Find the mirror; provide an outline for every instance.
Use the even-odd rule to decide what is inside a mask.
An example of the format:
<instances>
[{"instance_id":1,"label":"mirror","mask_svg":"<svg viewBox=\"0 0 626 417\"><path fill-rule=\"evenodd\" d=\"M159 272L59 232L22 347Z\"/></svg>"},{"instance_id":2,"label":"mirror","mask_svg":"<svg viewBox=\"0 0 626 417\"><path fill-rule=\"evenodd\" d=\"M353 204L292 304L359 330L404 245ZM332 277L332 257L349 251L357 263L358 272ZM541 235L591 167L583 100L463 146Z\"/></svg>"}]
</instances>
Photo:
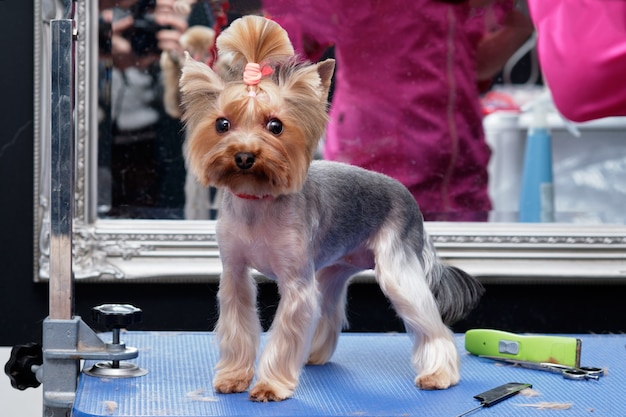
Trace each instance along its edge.
<instances>
[{"instance_id":1,"label":"mirror","mask_svg":"<svg viewBox=\"0 0 626 417\"><path fill-rule=\"evenodd\" d=\"M77 36L75 54L75 133L74 268L76 280L100 282L119 279L141 281L212 281L218 279L221 267L215 236L215 222L206 215L204 220L185 220L179 185L185 182L181 148L181 132L176 120L168 121L165 128L172 133L171 154L161 156L176 162L172 166L178 177L176 186L179 194L171 193L168 201L156 204L157 198L149 195L146 201L123 212L113 201L112 191L116 180L126 175L131 181L155 171L149 164L141 167L125 164L123 158L114 164L111 142L116 139L124 146L126 138L111 129L103 132L105 126L111 126L113 114L119 115L122 109L103 111L101 105L106 100L113 104L113 90L109 96L102 95L102 75L106 65L96 47L100 42L99 7L91 2L74 2ZM455 222L428 222L426 226L443 258L488 282L507 282L532 279L547 281L568 279L610 280L623 278L626 274L626 229L620 208L608 217L600 207L573 207L574 203L587 198L576 190L573 198L565 204L573 209L551 223L521 223L513 221L506 209L492 216L493 221L477 223ZM35 86L36 113L35 192L38 198L35 222L37 267L35 280L49 279L49 152L50 140L49 77L50 53L49 20L56 17L56 1L36 1L35 49L36 63ZM590 187L620 187L614 176L608 182L596 168L604 162L597 159L575 172L577 155L568 154L561 169L555 162L555 188L563 188L558 178L587 182ZM616 153L608 151L604 155L613 173L626 169L624 160L612 159ZM505 182L500 173L519 166L519 159L514 162L497 159L503 168L494 177ZM514 185L499 184L502 193L511 192L521 181L517 178ZM163 124L162 113L157 112L143 118ZM625 129L619 128L616 137L608 139L618 146ZM134 126L139 140L144 139L142 126ZM591 194L590 204L599 204L602 199ZM131 169L142 169L144 174L133 173ZM151 85L155 80L138 80ZM573 148L565 144L565 152ZM512 153L519 158L519 151Z\"/></svg>"}]
</instances>

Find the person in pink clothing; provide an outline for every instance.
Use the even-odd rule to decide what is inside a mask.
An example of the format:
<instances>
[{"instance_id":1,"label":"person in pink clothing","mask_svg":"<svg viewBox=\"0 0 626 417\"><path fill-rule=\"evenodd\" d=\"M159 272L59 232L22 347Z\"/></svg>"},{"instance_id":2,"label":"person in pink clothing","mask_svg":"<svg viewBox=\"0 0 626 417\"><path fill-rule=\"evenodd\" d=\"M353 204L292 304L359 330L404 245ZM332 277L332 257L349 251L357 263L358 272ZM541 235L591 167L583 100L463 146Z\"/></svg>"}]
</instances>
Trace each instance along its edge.
<instances>
[{"instance_id":1,"label":"person in pink clothing","mask_svg":"<svg viewBox=\"0 0 626 417\"><path fill-rule=\"evenodd\" d=\"M529 0L529 7L533 21L537 29L538 39L537 48L543 74L551 91L555 105L564 116L571 120L579 122L610 116L626 116L626 88L620 85L626 73L626 0L580 0L572 1L550 0Z\"/></svg>"},{"instance_id":2,"label":"person in pink clothing","mask_svg":"<svg viewBox=\"0 0 626 417\"><path fill-rule=\"evenodd\" d=\"M296 48L305 49L312 44L334 44L337 61L336 78L324 151L324 158L356 165L386 174L399 180L412 192L427 220L484 220L491 207L487 189L488 181L487 166L491 152L484 139L477 83L492 77L533 31L530 20L514 9L512 1L499 1L475 8L467 1L399 0L313 0L265 0L263 4L266 11L287 29Z\"/></svg>"}]
</instances>

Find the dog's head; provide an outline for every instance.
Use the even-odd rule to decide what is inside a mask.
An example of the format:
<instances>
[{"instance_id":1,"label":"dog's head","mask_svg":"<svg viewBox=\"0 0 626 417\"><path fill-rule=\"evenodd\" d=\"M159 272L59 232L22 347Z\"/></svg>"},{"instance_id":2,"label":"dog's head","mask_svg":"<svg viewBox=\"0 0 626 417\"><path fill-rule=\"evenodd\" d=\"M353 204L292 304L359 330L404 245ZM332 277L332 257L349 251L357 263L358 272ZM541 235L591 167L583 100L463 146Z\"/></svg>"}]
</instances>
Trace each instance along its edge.
<instances>
[{"instance_id":1,"label":"dog's head","mask_svg":"<svg viewBox=\"0 0 626 417\"><path fill-rule=\"evenodd\" d=\"M229 188L233 193L276 196L297 191L302 187L317 144L324 131L327 119L327 96L335 61L329 60L314 65L298 61L285 31L276 22L257 16L247 16L237 20L218 37L217 43L220 59L229 59L226 72L217 73L207 66L187 56L180 81L183 109L183 119L188 130L186 153L189 168L202 184Z\"/></svg>"}]
</instances>

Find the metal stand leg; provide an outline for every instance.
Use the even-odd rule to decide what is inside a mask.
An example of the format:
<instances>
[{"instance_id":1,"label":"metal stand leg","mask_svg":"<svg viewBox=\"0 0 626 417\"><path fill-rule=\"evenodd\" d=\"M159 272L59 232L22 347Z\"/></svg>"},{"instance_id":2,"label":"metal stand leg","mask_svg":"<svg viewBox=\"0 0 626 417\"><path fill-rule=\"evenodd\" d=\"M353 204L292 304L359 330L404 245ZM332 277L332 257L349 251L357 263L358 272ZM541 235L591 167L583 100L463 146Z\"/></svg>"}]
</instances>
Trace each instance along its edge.
<instances>
[{"instance_id":1,"label":"metal stand leg","mask_svg":"<svg viewBox=\"0 0 626 417\"><path fill-rule=\"evenodd\" d=\"M73 180L74 176L73 73L73 50L74 30L73 19L64 19L51 21L52 41L52 76L51 199L50 275L49 317L44 320L43 331L43 416L48 417L70 416L76 393L81 359L106 359L120 366L119 360L135 358L138 354L137 349L127 347L120 342L106 344L77 316L73 316L72 234L74 187ZM139 371L129 376L143 375L147 372L136 367Z\"/></svg>"},{"instance_id":2,"label":"metal stand leg","mask_svg":"<svg viewBox=\"0 0 626 417\"><path fill-rule=\"evenodd\" d=\"M52 359L46 353L51 350L75 349L78 342L76 324L72 322L73 301L72 258L73 179L74 141L72 117L73 101L73 20L65 19L51 21L52 49L52 92L51 103L52 113L51 156L51 210L49 316L44 322L43 333L44 368L43 377L43 416L65 416L73 403L76 390L79 365L77 360Z\"/></svg>"},{"instance_id":3,"label":"metal stand leg","mask_svg":"<svg viewBox=\"0 0 626 417\"><path fill-rule=\"evenodd\" d=\"M146 371L133 364L124 363L119 361L138 357L137 349L128 347L119 340L120 329L138 321L142 311L130 305L102 305L98 313L104 323L114 330L115 340L111 343L104 343L92 329L73 313L72 232L74 189L74 125L73 121L74 23L72 16L73 0L63 0L64 16L69 18L51 20L51 91L51 123L50 254L49 315L43 322L43 348L33 343L15 347L5 367L5 373L9 376L14 387L21 390L43 384L43 417L69 417L75 400L81 360L110 360L110 364L99 364L101 368L114 370L113 375L109 372L92 372L93 375L112 377L129 377L145 375Z\"/></svg>"}]
</instances>

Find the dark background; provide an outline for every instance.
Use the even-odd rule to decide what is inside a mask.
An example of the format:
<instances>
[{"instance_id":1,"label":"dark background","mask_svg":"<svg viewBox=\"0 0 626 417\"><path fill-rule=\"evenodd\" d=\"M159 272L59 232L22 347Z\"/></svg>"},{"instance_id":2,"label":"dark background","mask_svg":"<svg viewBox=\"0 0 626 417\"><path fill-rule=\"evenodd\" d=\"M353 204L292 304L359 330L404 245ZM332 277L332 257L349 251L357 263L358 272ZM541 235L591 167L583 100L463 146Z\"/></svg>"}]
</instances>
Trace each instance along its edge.
<instances>
[{"instance_id":1,"label":"dark background","mask_svg":"<svg viewBox=\"0 0 626 417\"><path fill-rule=\"evenodd\" d=\"M0 345L7 346L41 339L41 322L47 316L48 301L47 284L33 283L33 47L33 1L0 0L0 40L3 59L0 70ZM489 327L518 332L603 333L610 332L621 333L626 330L626 285L532 285L488 285L486 294L478 307L468 319L454 326L454 330L461 332L472 327ZM144 310L144 321L134 329L167 330L210 330L216 319L216 284L83 284L77 283L75 290L75 311L89 322L90 307L107 302L131 302ZM354 331L401 331L402 326L375 284L354 284L349 291L349 317ZM262 284L260 290L260 310L267 324L278 302L274 284Z\"/></svg>"}]
</instances>

